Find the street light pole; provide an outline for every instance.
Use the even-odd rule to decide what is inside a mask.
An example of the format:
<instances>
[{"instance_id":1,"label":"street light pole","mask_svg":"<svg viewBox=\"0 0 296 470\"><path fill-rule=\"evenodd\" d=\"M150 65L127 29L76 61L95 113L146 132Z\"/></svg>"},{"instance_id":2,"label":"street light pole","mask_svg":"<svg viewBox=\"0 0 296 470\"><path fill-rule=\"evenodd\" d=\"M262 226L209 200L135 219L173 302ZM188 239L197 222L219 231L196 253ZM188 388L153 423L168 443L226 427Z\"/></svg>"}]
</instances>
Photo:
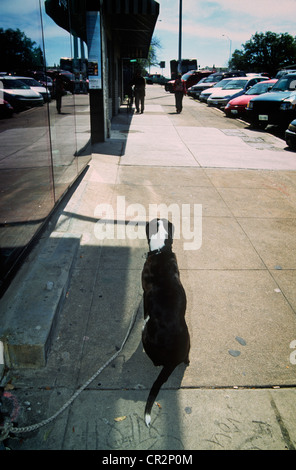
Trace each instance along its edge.
<instances>
[{"instance_id":1,"label":"street light pole","mask_svg":"<svg viewBox=\"0 0 296 470\"><path fill-rule=\"evenodd\" d=\"M181 73L182 71L181 65L182 61L182 0L179 0L179 42L178 61L178 72Z\"/></svg>"}]
</instances>

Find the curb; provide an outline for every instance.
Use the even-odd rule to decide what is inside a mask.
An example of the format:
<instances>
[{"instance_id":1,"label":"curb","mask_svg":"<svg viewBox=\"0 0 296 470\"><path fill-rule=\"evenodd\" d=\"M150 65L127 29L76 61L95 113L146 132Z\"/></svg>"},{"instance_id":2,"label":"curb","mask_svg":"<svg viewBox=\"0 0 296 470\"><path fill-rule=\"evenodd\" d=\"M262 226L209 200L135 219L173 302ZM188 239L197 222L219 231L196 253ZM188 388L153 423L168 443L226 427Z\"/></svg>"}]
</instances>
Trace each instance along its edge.
<instances>
[{"instance_id":1,"label":"curb","mask_svg":"<svg viewBox=\"0 0 296 470\"><path fill-rule=\"evenodd\" d=\"M60 234L53 233L39 252L27 271L26 276L19 276L19 281L13 282L3 298L4 308L4 313L0 328L0 339L4 345L4 359L9 368L39 368L45 366L53 335L58 315L66 295L74 262L80 243L80 236L73 234L64 234L61 238Z\"/></svg>"}]
</instances>

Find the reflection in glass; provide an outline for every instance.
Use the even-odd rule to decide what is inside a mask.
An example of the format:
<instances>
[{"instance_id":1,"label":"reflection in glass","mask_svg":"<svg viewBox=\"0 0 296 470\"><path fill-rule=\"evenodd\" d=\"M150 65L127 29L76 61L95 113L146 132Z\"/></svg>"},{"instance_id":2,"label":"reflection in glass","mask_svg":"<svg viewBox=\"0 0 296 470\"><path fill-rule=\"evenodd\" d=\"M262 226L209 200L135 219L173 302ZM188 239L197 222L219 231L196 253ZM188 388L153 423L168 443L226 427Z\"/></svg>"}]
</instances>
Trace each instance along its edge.
<instances>
[{"instance_id":1,"label":"reflection in glass","mask_svg":"<svg viewBox=\"0 0 296 470\"><path fill-rule=\"evenodd\" d=\"M43 0L33 0L28 3L21 0L1 4L0 29L1 48L6 47L6 53L1 64L0 89L0 256L1 271L0 288L1 293L15 267L59 200L90 160L90 142L89 99L84 75L82 82L79 68L73 69L73 52L72 48L73 36L55 24L45 13ZM18 93L32 93L34 84L29 81L9 96L9 90L5 90L5 82L14 80L3 78L8 75L13 76L34 78L45 92L34 90L37 98L35 103L27 101L25 97L16 97ZM64 87L60 114L56 107L55 87L56 71L60 71L60 57L68 57L72 70L63 71ZM74 62L80 64L83 60Z\"/></svg>"}]
</instances>

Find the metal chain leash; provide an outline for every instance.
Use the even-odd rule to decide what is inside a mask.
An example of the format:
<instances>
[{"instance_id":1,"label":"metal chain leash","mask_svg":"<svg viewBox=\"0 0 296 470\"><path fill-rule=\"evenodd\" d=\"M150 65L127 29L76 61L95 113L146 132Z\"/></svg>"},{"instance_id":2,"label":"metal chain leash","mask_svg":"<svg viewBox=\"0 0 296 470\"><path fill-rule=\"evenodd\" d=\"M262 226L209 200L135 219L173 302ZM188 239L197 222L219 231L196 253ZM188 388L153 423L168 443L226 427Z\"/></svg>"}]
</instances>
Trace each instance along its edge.
<instances>
[{"instance_id":1,"label":"metal chain leash","mask_svg":"<svg viewBox=\"0 0 296 470\"><path fill-rule=\"evenodd\" d=\"M120 347L109 360L94 373L70 398L59 410L50 417L36 424L24 427L16 428L12 425L14 424L9 421L2 426L0 426L0 442L3 441L9 437L10 433L15 434L25 433L34 431L48 424L54 420L70 406L74 401L82 392L116 357L120 354L126 343L130 335L132 329L139 309L136 309L135 313L134 313L125 337Z\"/></svg>"}]
</instances>

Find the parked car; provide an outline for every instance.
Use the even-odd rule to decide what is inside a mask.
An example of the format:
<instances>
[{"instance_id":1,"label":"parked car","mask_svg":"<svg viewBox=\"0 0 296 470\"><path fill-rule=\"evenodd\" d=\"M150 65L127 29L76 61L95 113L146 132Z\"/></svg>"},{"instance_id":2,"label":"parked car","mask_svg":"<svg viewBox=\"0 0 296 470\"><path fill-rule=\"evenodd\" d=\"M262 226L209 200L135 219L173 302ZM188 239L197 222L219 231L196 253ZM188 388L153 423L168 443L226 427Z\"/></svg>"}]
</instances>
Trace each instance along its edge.
<instances>
[{"instance_id":1,"label":"parked car","mask_svg":"<svg viewBox=\"0 0 296 470\"><path fill-rule=\"evenodd\" d=\"M8 118L12 116L14 111L13 107L5 100L1 98L0 99L0 118Z\"/></svg>"},{"instance_id":2,"label":"parked car","mask_svg":"<svg viewBox=\"0 0 296 470\"><path fill-rule=\"evenodd\" d=\"M291 68L282 69L278 71L275 77L275 78L279 79L283 77L285 75L289 73L294 73L295 75L296 71L296 67L289 67Z\"/></svg>"},{"instance_id":3,"label":"parked car","mask_svg":"<svg viewBox=\"0 0 296 470\"><path fill-rule=\"evenodd\" d=\"M254 85L243 94L241 96L231 99L227 104L224 109L225 114L229 117L240 117L245 116L247 112L246 107L250 100L255 97L269 91L277 81L277 79L273 79L271 80L267 80L259 82Z\"/></svg>"},{"instance_id":4,"label":"parked car","mask_svg":"<svg viewBox=\"0 0 296 470\"><path fill-rule=\"evenodd\" d=\"M296 119L294 119L289 125L285 132L285 139L288 146L294 150L296 150Z\"/></svg>"},{"instance_id":5,"label":"parked car","mask_svg":"<svg viewBox=\"0 0 296 470\"><path fill-rule=\"evenodd\" d=\"M187 95L192 97L195 98L199 95L198 91L199 93L198 85L199 85L203 83L207 80L207 78L203 78L195 85L194 85L187 90Z\"/></svg>"},{"instance_id":6,"label":"parked car","mask_svg":"<svg viewBox=\"0 0 296 470\"><path fill-rule=\"evenodd\" d=\"M44 102L43 97L38 93L33 90L27 85L21 81L17 79L12 76L4 76L0 78L0 86L3 90L3 99L9 102L14 109L18 111L27 108L27 107L42 106Z\"/></svg>"},{"instance_id":7,"label":"parked car","mask_svg":"<svg viewBox=\"0 0 296 470\"><path fill-rule=\"evenodd\" d=\"M27 85L33 90L38 93L43 97L44 102L50 102L51 100L51 95L48 89L43 86L37 81L33 78L29 77L15 76L15 78L21 81Z\"/></svg>"},{"instance_id":8,"label":"parked car","mask_svg":"<svg viewBox=\"0 0 296 470\"><path fill-rule=\"evenodd\" d=\"M39 71L28 71L23 75L34 78L36 81L40 83L43 87L48 88L48 89L52 95L53 83L52 78L47 75L43 72Z\"/></svg>"},{"instance_id":9,"label":"parked car","mask_svg":"<svg viewBox=\"0 0 296 470\"><path fill-rule=\"evenodd\" d=\"M153 84L153 76L154 75L148 74L143 78L145 78L146 84Z\"/></svg>"},{"instance_id":10,"label":"parked car","mask_svg":"<svg viewBox=\"0 0 296 470\"><path fill-rule=\"evenodd\" d=\"M216 72L210 75L202 81L199 81L194 87L193 93L195 98L198 98L201 92L208 88L212 87L217 83L223 79L228 78L240 76L246 76L245 72L239 71L232 71L230 72Z\"/></svg>"},{"instance_id":11,"label":"parked car","mask_svg":"<svg viewBox=\"0 0 296 470\"><path fill-rule=\"evenodd\" d=\"M192 71L188 72L182 76L182 80L184 80L186 84L186 87L187 89L198 83L202 78L206 78L208 76L213 72L211 71Z\"/></svg>"},{"instance_id":12,"label":"parked car","mask_svg":"<svg viewBox=\"0 0 296 470\"><path fill-rule=\"evenodd\" d=\"M182 80L184 80L186 84L186 88L188 89L197 83L203 78L205 78L211 74L212 74L212 71L190 71L182 75ZM169 93L173 93L173 89L174 81L176 80L169 80L165 85L165 90L171 92Z\"/></svg>"},{"instance_id":13,"label":"parked car","mask_svg":"<svg viewBox=\"0 0 296 470\"><path fill-rule=\"evenodd\" d=\"M222 77L222 73L218 74L214 73L216 74L212 74L205 78L201 80L191 88L191 94L194 98L198 98L201 92L209 88L214 86L217 82L222 80L223 76Z\"/></svg>"},{"instance_id":14,"label":"parked car","mask_svg":"<svg viewBox=\"0 0 296 470\"><path fill-rule=\"evenodd\" d=\"M220 91L213 93L207 101L208 105L212 105L220 108L225 107L228 102L232 99L244 93L251 87L255 84L260 81L267 80L267 77L260 76L254 77L250 79L247 77L237 77L231 78L229 82Z\"/></svg>"},{"instance_id":15,"label":"parked car","mask_svg":"<svg viewBox=\"0 0 296 470\"><path fill-rule=\"evenodd\" d=\"M173 89L174 83L175 80L170 80L166 83L165 84L165 91L172 93L173 93Z\"/></svg>"},{"instance_id":16,"label":"parked car","mask_svg":"<svg viewBox=\"0 0 296 470\"><path fill-rule=\"evenodd\" d=\"M286 128L291 121L296 117L296 73L288 73L280 78L273 87L271 92L261 95L250 100L246 108L248 118L254 127L259 127L264 129L269 124L275 124Z\"/></svg>"},{"instance_id":17,"label":"parked car","mask_svg":"<svg viewBox=\"0 0 296 470\"><path fill-rule=\"evenodd\" d=\"M163 76L164 75L156 74L148 74L145 78L146 84L157 84L164 85L169 79Z\"/></svg>"},{"instance_id":18,"label":"parked car","mask_svg":"<svg viewBox=\"0 0 296 470\"><path fill-rule=\"evenodd\" d=\"M212 87L208 88L202 92L199 96L199 100L202 102L206 102L213 92L217 92L223 88L230 80L230 78L226 78L217 83Z\"/></svg>"},{"instance_id":19,"label":"parked car","mask_svg":"<svg viewBox=\"0 0 296 470\"><path fill-rule=\"evenodd\" d=\"M269 79L270 79L270 74L269 74L265 72L260 72L262 73L246 73L246 76L250 78L258 76L263 76Z\"/></svg>"},{"instance_id":20,"label":"parked car","mask_svg":"<svg viewBox=\"0 0 296 470\"><path fill-rule=\"evenodd\" d=\"M72 73L64 70L52 69L48 69L47 72L49 74L53 81L54 81L57 74L57 72L60 76L63 82L65 93L68 91L69 92L73 94L74 94L75 90L75 75ZM54 97L54 89L53 92L52 97Z\"/></svg>"}]
</instances>

